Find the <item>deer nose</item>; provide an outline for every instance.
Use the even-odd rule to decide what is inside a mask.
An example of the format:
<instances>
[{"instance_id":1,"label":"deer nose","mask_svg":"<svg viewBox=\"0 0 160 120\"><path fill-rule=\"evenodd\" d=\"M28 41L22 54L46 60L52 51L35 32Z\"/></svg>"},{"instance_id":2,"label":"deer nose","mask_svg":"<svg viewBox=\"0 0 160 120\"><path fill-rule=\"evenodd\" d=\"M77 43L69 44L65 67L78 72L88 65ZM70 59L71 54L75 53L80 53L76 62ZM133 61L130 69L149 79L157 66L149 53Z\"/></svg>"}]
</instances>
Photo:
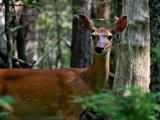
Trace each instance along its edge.
<instances>
[{"instance_id":1,"label":"deer nose","mask_svg":"<svg viewBox=\"0 0 160 120\"><path fill-rule=\"evenodd\" d=\"M102 47L95 47L95 51L99 54L103 52L104 48Z\"/></svg>"}]
</instances>

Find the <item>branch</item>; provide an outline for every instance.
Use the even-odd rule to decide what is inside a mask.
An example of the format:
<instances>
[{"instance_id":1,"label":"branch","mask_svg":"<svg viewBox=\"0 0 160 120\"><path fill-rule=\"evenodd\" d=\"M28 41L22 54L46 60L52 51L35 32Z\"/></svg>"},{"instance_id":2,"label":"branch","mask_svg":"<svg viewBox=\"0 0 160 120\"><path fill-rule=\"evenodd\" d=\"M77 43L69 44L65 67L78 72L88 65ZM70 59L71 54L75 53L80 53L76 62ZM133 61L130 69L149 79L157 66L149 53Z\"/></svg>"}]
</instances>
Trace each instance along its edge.
<instances>
[{"instance_id":1,"label":"branch","mask_svg":"<svg viewBox=\"0 0 160 120\"><path fill-rule=\"evenodd\" d=\"M64 38L63 41L68 48L71 48L71 42L68 40Z\"/></svg>"},{"instance_id":2,"label":"branch","mask_svg":"<svg viewBox=\"0 0 160 120\"><path fill-rule=\"evenodd\" d=\"M17 26L13 28L9 31L13 32L11 33L15 32L20 29L24 27L20 25L18 26Z\"/></svg>"},{"instance_id":3,"label":"branch","mask_svg":"<svg viewBox=\"0 0 160 120\"><path fill-rule=\"evenodd\" d=\"M32 64L26 62L26 61L13 57L12 58L12 63L15 68L32 68L34 63ZM2 52L2 50L0 50L0 56L2 60L6 63L7 57L6 53Z\"/></svg>"},{"instance_id":4,"label":"branch","mask_svg":"<svg viewBox=\"0 0 160 120\"><path fill-rule=\"evenodd\" d=\"M22 4L18 4L14 3L16 4L10 4L9 2L8 6L27 6L31 7L34 6L32 7L37 6L42 6L42 4L35 3L29 4L24 4L20 3ZM0 6L3 6L4 4L5 3L0 3Z\"/></svg>"},{"instance_id":5,"label":"branch","mask_svg":"<svg viewBox=\"0 0 160 120\"><path fill-rule=\"evenodd\" d=\"M48 54L55 50L56 46L60 43L59 42L58 40L55 45L43 55L34 63L33 67L36 67Z\"/></svg>"},{"instance_id":6,"label":"branch","mask_svg":"<svg viewBox=\"0 0 160 120\"><path fill-rule=\"evenodd\" d=\"M21 59L15 58L13 56L12 60L14 63L19 62L20 66L20 67L27 68L33 68L34 62L33 64L29 63L28 63L25 61Z\"/></svg>"},{"instance_id":7,"label":"branch","mask_svg":"<svg viewBox=\"0 0 160 120\"><path fill-rule=\"evenodd\" d=\"M109 72L109 76L114 78L115 74L111 72Z\"/></svg>"}]
</instances>

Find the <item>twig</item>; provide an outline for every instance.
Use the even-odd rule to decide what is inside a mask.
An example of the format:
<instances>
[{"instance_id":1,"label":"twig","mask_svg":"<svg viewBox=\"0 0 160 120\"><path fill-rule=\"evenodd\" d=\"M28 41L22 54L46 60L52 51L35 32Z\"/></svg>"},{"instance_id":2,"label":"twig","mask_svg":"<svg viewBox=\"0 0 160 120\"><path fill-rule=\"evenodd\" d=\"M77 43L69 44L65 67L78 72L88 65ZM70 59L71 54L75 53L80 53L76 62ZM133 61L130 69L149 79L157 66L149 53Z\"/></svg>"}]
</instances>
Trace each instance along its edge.
<instances>
[{"instance_id":1,"label":"twig","mask_svg":"<svg viewBox=\"0 0 160 120\"><path fill-rule=\"evenodd\" d=\"M14 3L16 4L8 4L8 6L31 6L29 7L35 6L39 6L43 4L33 3L29 5L25 4L18 4ZM1 3L0 2L0 6L3 6L5 4Z\"/></svg>"},{"instance_id":2,"label":"twig","mask_svg":"<svg viewBox=\"0 0 160 120\"><path fill-rule=\"evenodd\" d=\"M12 33L22 28L23 28L23 26L19 26L21 25L17 26L13 28L10 30Z\"/></svg>"},{"instance_id":3,"label":"twig","mask_svg":"<svg viewBox=\"0 0 160 120\"><path fill-rule=\"evenodd\" d=\"M56 46L60 43L59 42L58 40L55 45L43 55L34 63L33 67L36 67L48 54L55 50Z\"/></svg>"},{"instance_id":4,"label":"twig","mask_svg":"<svg viewBox=\"0 0 160 120\"><path fill-rule=\"evenodd\" d=\"M27 63L27 62L21 59L18 59L18 58L12 57L12 62L14 65L13 66L17 68L23 67L23 68L32 68L34 63L33 64ZM7 59L7 56L6 53L2 52L2 50L0 50L0 57L5 63ZM19 62L17 63L17 62ZM19 63L19 64L18 64Z\"/></svg>"},{"instance_id":5,"label":"twig","mask_svg":"<svg viewBox=\"0 0 160 120\"><path fill-rule=\"evenodd\" d=\"M114 78L115 74L111 72L109 72L109 76Z\"/></svg>"},{"instance_id":6,"label":"twig","mask_svg":"<svg viewBox=\"0 0 160 120\"><path fill-rule=\"evenodd\" d=\"M6 31L2 31L0 34L1 37L5 32Z\"/></svg>"},{"instance_id":7,"label":"twig","mask_svg":"<svg viewBox=\"0 0 160 120\"><path fill-rule=\"evenodd\" d=\"M15 64L16 61L17 63L18 61L21 66L19 67L29 68L33 68L34 63L32 64L28 63L25 61L21 59L15 58L13 56L12 60ZM23 65L23 66L22 67L22 65Z\"/></svg>"},{"instance_id":8,"label":"twig","mask_svg":"<svg viewBox=\"0 0 160 120\"><path fill-rule=\"evenodd\" d=\"M63 39L63 41L68 48L71 48L71 42L69 40L65 39Z\"/></svg>"}]
</instances>

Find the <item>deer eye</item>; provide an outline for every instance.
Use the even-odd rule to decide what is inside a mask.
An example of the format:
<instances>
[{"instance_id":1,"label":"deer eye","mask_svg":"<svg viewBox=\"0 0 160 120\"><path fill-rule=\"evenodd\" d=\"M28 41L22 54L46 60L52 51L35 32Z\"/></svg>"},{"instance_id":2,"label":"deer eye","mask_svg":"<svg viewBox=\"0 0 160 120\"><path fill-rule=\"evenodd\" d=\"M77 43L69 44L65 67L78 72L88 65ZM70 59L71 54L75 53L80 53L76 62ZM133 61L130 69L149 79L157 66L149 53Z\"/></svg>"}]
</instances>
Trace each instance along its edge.
<instances>
[{"instance_id":1,"label":"deer eye","mask_svg":"<svg viewBox=\"0 0 160 120\"><path fill-rule=\"evenodd\" d=\"M94 39L94 40L98 37L96 35L92 35L92 39Z\"/></svg>"},{"instance_id":2,"label":"deer eye","mask_svg":"<svg viewBox=\"0 0 160 120\"><path fill-rule=\"evenodd\" d=\"M107 37L108 40L112 40L112 35L110 35L108 36Z\"/></svg>"},{"instance_id":3,"label":"deer eye","mask_svg":"<svg viewBox=\"0 0 160 120\"><path fill-rule=\"evenodd\" d=\"M92 28L91 33L94 33L95 31L95 29L93 29Z\"/></svg>"}]
</instances>

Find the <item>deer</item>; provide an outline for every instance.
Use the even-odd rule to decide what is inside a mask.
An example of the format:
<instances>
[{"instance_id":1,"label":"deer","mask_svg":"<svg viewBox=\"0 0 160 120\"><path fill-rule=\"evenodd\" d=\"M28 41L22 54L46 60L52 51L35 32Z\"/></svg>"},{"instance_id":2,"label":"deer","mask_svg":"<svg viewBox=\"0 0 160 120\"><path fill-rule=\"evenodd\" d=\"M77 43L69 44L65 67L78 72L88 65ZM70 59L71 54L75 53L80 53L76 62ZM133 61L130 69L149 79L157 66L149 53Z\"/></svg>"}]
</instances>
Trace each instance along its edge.
<instances>
[{"instance_id":1,"label":"deer","mask_svg":"<svg viewBox=\"0 0 160 120\"><path fill-rule=\"evenodd\" d=\"M126 26L127 18L126 16L122 16L116 21L114 29L112 30L105 27L99 28L94 27L91 21L87 16L83 15L79 15L79 19L82 24L82 28L91 32L91 36L93 41L94 46L92 65L86 68L69 68L48 70L32 69L0 69L0 95L8 94L14 97L15 102L12 104L13 112L5 119L10 120L16 119L17 120L32 120L30 119L39 120L50 120L53 116L57 116L62 120L78 120L80 115L83 111L80 104L74 103L72 101L72 96L88 96L98 91L102 91L102 90L107 82L109 74L109 66L110 50L111 52L113 34L121 32Z\"/></svg>"}]
</instances>

